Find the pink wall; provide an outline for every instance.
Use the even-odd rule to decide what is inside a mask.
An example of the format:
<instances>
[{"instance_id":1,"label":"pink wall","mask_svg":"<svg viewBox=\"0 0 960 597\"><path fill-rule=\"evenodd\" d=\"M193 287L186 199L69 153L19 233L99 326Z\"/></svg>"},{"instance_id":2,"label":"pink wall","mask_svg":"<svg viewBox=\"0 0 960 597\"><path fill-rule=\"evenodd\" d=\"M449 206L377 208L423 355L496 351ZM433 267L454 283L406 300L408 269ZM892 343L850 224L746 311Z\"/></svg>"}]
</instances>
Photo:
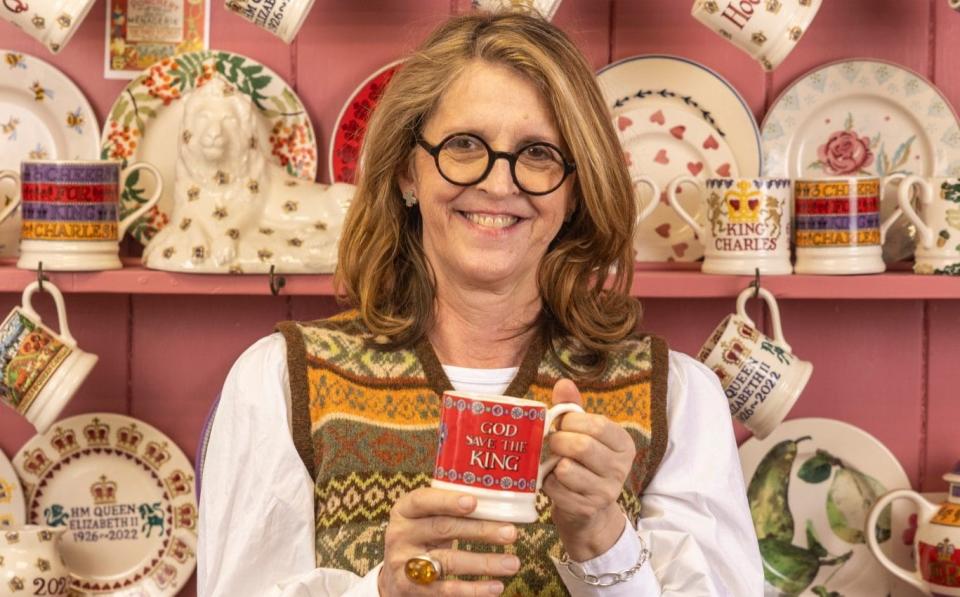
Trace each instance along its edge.
<instances>
[{"instance_id":1,"label":"pink wall","mask_svg":"<svg viewBox=\"0 0 960 597\"><path fill-rule=\"evenodd\" d=\"M927 491L943 490L940 474L960 456L957 446L957 390L960 386L960 300L819 300L782 300L785 333L797 353L814 362L817 371L791 416L833 417L861 426L889 446L905 467L915 487ZM161 296L94 294L67 295L72 330L85 348L102 356L99 365L65 414L104 410L141 417L171 436L188 454L193 455L202 421L232 361L255 339L269 333L274 322L288 317L315 318L336 309L330 297ZM955 105L960 106L960 72L953 63L960 46L960 15L948 9L947 0L912 0L905 2L866 0L828 1L799 47L774 74L765 75L751 60L689 17L690 0L565 0L555 20L574 35L596 67L636 53L671 53L699 60L723 74L740 90L759 119L778 93L797 76L822 62L851 57L877 57L904 64L934 79ZM469 0L318 0L297 41L291 47L224 11L218 0L213 0L211 46L255 57L286 78L295 87L311 113L324 157L328 136L342 104L356 84L381 65L401 56L446 15L469 9ZM1 46L43 57L68 73L87 94L101 120L124 83L102 79L104 8L100 0L64 53L53 57L14 27L0 21ZM733 299L660 299L645 300L647 328L668 337L675 349L694 353L719 319L733 308ZM0 411L0 449L11 456L31 434L31 428L7 411ZM0 293L0 312L6 312L20 297ZM52 316L52 302L40 298L42 314ZM183 594L196 594L192 584Z\"/></svg>"}]
</instances>

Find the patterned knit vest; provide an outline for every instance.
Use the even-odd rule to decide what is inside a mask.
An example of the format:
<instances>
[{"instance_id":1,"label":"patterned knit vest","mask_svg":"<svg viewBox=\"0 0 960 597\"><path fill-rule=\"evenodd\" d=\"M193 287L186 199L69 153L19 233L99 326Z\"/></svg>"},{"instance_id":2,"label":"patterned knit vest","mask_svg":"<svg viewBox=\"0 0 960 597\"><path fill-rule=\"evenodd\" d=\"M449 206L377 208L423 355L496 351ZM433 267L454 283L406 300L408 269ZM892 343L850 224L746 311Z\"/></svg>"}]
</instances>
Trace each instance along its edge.
<instances>
[{"instance_id":1,"label":"patterned knit vest","mask_svg":"<svg viewBox=\"0 0 960 597\"><path fill-rule=\"evenodd\" d=\"M328 319L307 323L282 322L278 327L286 338L292 401L292 431L295 444L315 483L316 566L345 569L362 576L383 560L383 535L392 505L404 493L429 484L436 456L441 394L452 387L428 341L423 340L410 350L381 350L369 345L371 336L353 310ZM586 412L603 414L622 425L634 439L638 453L619 502L633 520L639 514L641 493L655 472L666 448L666 413L667 347L661 339L649 335L630 338L625 349L613 355L601 379L590 381L573 378L582 394ZM505 549L518 555L522 568L513 578L504 578L506 595L569 595L549 557L559 557L560 543L550 519L550 500L541 492L537 497L538 522L520 526L516 544ZM533 341L525 354L518 373L504 394L550 403L553 384L562 377L569 377L543 341ZM474 551L501 551L505 548L459 542L457 548ZM569 352L560 351L559 358L569 363Z\"/></svg>"}]
</instances>

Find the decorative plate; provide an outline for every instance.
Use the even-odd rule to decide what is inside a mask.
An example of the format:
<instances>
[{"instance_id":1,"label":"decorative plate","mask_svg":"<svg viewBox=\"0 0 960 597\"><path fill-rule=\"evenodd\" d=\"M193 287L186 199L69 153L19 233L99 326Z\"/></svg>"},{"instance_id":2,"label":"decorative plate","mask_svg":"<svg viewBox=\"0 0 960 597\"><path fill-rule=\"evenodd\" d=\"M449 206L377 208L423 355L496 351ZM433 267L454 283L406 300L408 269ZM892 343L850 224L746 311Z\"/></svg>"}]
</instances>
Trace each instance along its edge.
<instances>
[{"instance_id":1,"label":"decorative plate","mask_svg":"<svg viewBox=\"0 0 960 597\"><path fill-rule=\"evenodd\" d=\"M372 113L387 85L403 61L395 61L381 68L371 75L356 88L342 108L336 122L329 145L328 168L332 182L354 183L363 138Z\"/></svg>"},{"instance_id":2,"label":"decorative plate","mask_svg":"<svg viewBox=\"0 0 960 597\"><path fill-rule=\"evenodd\" d=\"M868 60L847 60L823 66L801 77L782 93L767 114L763 124L764 174L768 176L819 177L858 175L881 176L896 173L917 174L927 176L960 176L960 127L955 113L939 90L919 74L891 63ZM913 253L913 234L907 218L901 218L888 233L883 255L888 262L906 258ZM886 187L882 201L882 218L888 217L898 207L894 187Z\"/></svg>"},{"instance_id":3,"label":"decorative plate","mask_svg":"<svg viewBox=\"0 0 960 597\"><path fill-rule=\"evenodd\" d=\"M4 58L0 69L0 170L18 171L22 159L98 159L100 129L95 114L81 90L64 74L49 63L28 54L6 50L0 50ZM20 229L20 219L18 213L0 224L0 256L16 256ZM0 196L0 206L5 205L4 196Z\"/></svg>"},{"instance_id":4,"label":"decorative plate","mask_svg":"<svg viewBox=\"0 0 960 597\"><path fill-rule=\"evenodd\" d=\"M601 69L597 75L598 83L614 115L653 102L660 106L666 103L678 106L712 126L727 143L736 158L742 176L755 176L761 173L761 153L760 132L752 112L743 98L729 82L713 70L692 60L668 55L641 55L623 59Z\"/></svg>"},{"instance_id":5,"label":"decorative plate","mask_svg":"<svg viewBox=\"0 0 960 597\"><path fill-rule=\"evenodd\" d=\"M183 452L159 430L135 418L103 412L71 417L58 422L51 430L28 441L13 461L25 488L28 522L66 528L62 548L63 557L73 573L72 590L81 595L141 595L146 597L173 596L186 584L195 568L198 514L193 468Z\"/></svg>"},{"instance_id":6,"label":"decorative plate","mask_svg":"<svg viewBox=\"0 0 960 597\"><path fill-rule=\"evenodd\" d=\"M164 186L160 202L128 230L130 234L144 244L168 222L172 208L179 129L183 112L182 97L196 87L202 86L216 74L222 76L253 101L259 110L262 138L270 139L272 160L294 177L314 181L317 170L317 146L311 121L300 99L277 74L255 60L228 52L214 50L181 54L156 63L127 85L112 106L102 134L100 156L104 159L119 159L125 162L147 161L157 167L163 176ZM122 195L121 219L145 201L153 191L153 179L129 177Z\"/></svg>"},{"instance_id":7,"label":"decorative plate","mask_svg":"<svg viewBox=\"0 0 960 597\"><path fill-rule=\"evenodd\" d=\"M768 596L793 595L828 597L872 597L916 595L885 571L873 556L865 542L864 525L872 504L887 491L911 487L902 466L886 447L865 431L846 423L830 419L806 418L785 421L763 440L749 439L740 448L740 456L755 528L760 539ZM910 568L911 546L902 540L909 523L910 505L899 501L892 505L891 517L881 517L875 531L886 554L898 563Z\"/></svg>"},{"instance_id":8,"label":"decorative plate","mask_svg":"<svg viewBox=\"0 0 960 597\"><path fill-rule=\"evenodd\" d=\"M26 524L24 496L22 487L14 469L4 453L0 450L0 529L8 527L18 527Z\"/></svg>"},{"instance_id":9,"label":"decorative plate","mask_svg":"<svg viewBox=\"0 0 960 597\"><path fill-rule=\"evenodd\" d=\"M694 261L703 256L703 245L696 237L695 233L666 202L666 188L671 181L682 175L693 176L701 180L714 176L735 177L741 171L727 142L708 124L680 107L667 103L651 101L636 105L633 109L622 112L613 118L632 176L646 175L652 178L661 189L660 204L650 215L638 225L634 244L637 261ZM692 186L686 185L680 188L681 204L694 218L701 212L703 203Z\"/></svg>"}]
</instances>

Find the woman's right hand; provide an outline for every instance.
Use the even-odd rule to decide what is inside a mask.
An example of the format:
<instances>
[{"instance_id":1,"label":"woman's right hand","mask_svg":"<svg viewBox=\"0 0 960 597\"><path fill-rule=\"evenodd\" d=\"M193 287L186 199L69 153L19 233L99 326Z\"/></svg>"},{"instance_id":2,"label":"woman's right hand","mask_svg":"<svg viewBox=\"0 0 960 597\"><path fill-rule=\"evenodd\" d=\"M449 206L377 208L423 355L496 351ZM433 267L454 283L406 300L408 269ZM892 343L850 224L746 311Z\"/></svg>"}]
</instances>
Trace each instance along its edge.
<instances>
[{"instance_id":1,"label":"woman's right hand","mask_svg":"<svg viewBox=\"0 0 960 597\"><path fill-rule=\"evenodd\" d=\"M519 560L514 554L474 553L452 549L453 539L500 545L513 544L518 532L513 524L477 520L464 517L476 508L476 498L467 494L427 487L417 489L402 496L392 508L385 534L385 549L384 562L378 580L379 593L383 597L414 595L468 596L472 597L498 595L503 591L503 583L495 580L474 581L438 579L429 585L418 585L409 580L405 573L405 565L410 558L427 553L441 563L443 575L511 576L519 570Z\"/></svg>"}]
</instances>

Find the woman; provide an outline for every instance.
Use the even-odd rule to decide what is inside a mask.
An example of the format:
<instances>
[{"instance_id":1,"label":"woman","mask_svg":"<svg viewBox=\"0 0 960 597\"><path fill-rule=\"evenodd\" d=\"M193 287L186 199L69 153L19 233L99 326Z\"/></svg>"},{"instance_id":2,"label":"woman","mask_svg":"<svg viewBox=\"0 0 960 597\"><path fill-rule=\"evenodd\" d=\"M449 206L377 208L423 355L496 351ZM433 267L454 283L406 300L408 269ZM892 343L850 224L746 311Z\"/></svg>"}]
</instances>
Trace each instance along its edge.
<instances>
[{"instance_id":1,"label":"woman","mask_svg":"<svg viewBox=\"0 0 960 597\"><path fill-rule=\"evenodd\" d=\"M762 595L762 573L724 396L714 374L688 357L668 352L662 341L635 333L640 307L628 296L632 275L631 241L635 216L630 179L605 106L585 59L560 30L538 18L521 14L458 16L439 28L394 76L369 125L357 193L345 226L337 279L354 310L316 323L288 324L241 355L225 384L207 455L202 501L199 581L200 595L697 595ZM543 483L539 522L521 526L467 519L477 502L470 496L429 487L436 449L440 393L449 388L582 404L587 414L567 413L548 445L561 461ZM425 586L407 569L441 576Z\"/></svg>"}]
</instances>

